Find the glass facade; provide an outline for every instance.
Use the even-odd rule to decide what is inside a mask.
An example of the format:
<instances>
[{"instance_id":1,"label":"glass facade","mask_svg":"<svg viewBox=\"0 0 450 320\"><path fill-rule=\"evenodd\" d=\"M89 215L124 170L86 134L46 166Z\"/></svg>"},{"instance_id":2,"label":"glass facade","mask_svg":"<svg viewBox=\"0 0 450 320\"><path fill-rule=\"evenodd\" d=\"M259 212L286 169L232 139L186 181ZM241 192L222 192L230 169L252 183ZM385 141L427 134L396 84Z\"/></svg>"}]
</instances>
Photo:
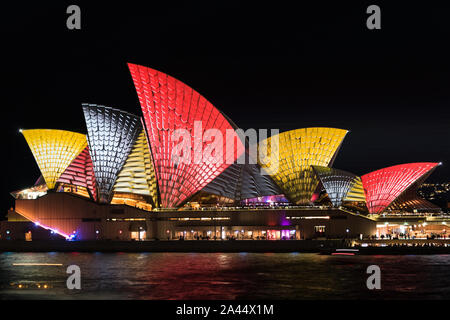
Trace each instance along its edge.
<instances>
[{"instance_id":1,"label":"glass facade","mask_svg":"<svg viewBox=\"0 0 450 320\"><path fill-rule=\"evenodd\" d=\"M411 186L420 178L435 168L440 163L411 163L405 164L397 165L378 170L364 175L361 178L366 196L366 202L370 213L382 213L391 203Z\"/></svg>"},{"instance_id":2,"label":"glass facade","mask_svg":"<svg viewBox=\"0 0 450 320\"><path fill-rule=\"evenodd\" d=\"M165 208L177 207L194 194L199 191L214 179L235 161L244 151L242 143L229 122L224 115L200 94L180 81L168 75L153 69L132 64L128 64L135 85L139 101L142 109L144 121L152 154L160 194L161 206ZM195 161L195 152L199 147L202 151L208 145L203 138L209 129L217 129L225 137L228 130L237 139L232 152L223 152L221 164L208 161ZM190 150L194 151L193 161L188 162L178 161L173 157L175 146L179 143L172 139L175 129L183 129L189 132L190 140ZM226 138L222 140L222 150L226 150Z\"/></svg>"}]
</instances>

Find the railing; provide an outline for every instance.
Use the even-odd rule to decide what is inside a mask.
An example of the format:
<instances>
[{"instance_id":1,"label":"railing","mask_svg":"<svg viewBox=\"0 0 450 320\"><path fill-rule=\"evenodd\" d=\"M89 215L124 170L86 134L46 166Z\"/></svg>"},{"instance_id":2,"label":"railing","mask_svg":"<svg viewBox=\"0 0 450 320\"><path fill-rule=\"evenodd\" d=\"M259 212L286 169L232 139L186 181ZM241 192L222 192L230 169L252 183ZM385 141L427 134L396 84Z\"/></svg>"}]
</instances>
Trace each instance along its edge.
<instances>
[{"instance_id":1,"label":"railing","mask_svg":"<svg viewBox=\"0 0 450 320\"><path fill-rule=\"evenodd\" d=\"M169 211L240 211L273 210L300 210L298 209L305 210L336 210L340 208L327 207L325 206L260 206L262 207L256 206L258 207L210 207L192 208L170 209L157 209L153 210L162 212Z\"/></svg>"}]
</instances>

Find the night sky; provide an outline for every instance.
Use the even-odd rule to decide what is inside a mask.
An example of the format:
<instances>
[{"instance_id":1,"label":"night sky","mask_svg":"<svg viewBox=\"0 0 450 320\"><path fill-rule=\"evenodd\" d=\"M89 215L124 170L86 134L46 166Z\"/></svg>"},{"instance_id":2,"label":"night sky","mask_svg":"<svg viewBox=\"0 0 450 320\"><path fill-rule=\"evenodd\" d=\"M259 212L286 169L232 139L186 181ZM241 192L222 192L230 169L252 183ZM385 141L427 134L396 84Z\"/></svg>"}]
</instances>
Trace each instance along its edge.
<instances>
[{"instance_id":1,"label":"night sky","mask_svg":"<svg viewBox=\"0 0 450 320\"><path fill-rule=\"evenodd\" d=\"M243 6L240 2L164 3L122 1L118 2L35 2L3 6L0 23L2 66L1 108L3 127L3 163L0 218L14 202L8 192L31 186L39 176L39 169L19 129L50 128L86 132L81 103L103 104L141 115L139 103L126 63L130 62L154 68L178 78L198 91L243 128L278 128L282 131L310 126L328 126L350 130L333 166L360 175L383 167L408 162L441 161L445 164L438 168L428 180L432 182L450 181L450 146L448 125L450 112L450 26L447 8L437 5L420 5L411 3L322 1L307 5L300 1L296 7L277 2L257 2ZM81 7L82 29L78 31L66 29L66 7L74 3ZM382 30L367 30L366 25L366 9L371 3L381 6Z\"/></svg>"}]
</instances>

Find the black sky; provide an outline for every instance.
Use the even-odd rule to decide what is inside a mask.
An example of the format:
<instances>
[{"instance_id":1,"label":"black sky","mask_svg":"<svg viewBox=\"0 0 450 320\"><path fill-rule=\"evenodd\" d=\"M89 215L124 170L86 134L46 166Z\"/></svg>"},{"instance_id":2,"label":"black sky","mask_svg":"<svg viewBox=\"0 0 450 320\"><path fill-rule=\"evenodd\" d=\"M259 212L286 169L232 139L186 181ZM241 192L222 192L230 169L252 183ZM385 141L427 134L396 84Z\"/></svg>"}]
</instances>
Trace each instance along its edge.
<instances>
[{"instance_id":1,"label":"black sky","mask_svg":"<svg viewBox=\"0 0 450 320\"><path fill-rule=\"evenodd\" d=\"M83 102L109 105L140 115L141 111L126 63L131 62L154 68L174 76L197 90L243 128L278 128L282 131L309 126L331 126L350 130L334 166L360 175L393 164L423 161L441 161L445 164L437 169L428 181L442 182L450 180L449 108L450 104L450 64L448 8L435 4L392 1L359 2L340 1L300 2L295 6L280 2L243 4L239 2L158 3L152 2L57 2L53 4L41 1L3 6L0 24L2 67L2 86L1 90L4 170L2 184L0 209L2 213L13 204L8 192L30 186L38 177L40 172L18 128L52 128L86 132L81 106ZM79 4L82 12L82 31L71 31L66 28L66 7L71 4ZM382 12L382 30L366 29L366 7L371 4L380 5Z\"/></svg>"}]
</instances>

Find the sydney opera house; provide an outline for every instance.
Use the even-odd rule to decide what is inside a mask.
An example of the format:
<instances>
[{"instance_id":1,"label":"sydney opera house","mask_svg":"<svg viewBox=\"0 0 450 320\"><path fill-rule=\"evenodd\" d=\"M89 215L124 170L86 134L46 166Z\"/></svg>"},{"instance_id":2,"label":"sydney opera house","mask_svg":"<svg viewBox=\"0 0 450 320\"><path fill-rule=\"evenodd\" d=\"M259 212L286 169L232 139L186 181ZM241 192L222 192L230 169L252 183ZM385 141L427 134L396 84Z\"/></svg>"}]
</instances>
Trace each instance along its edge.
<instances>
[{"instance_id":1,"label":"sydney opera house","mask_svg":"<svg viewBox=\"0 0 450 320\"><path fill-rule=\"evenodd\" d=\"M441 209L417 196L417 189L440 163L422 162L395 165L360 176L332 167L348 130L322 127L296 129L268 137L255 146L269 152L268 161L238 161L247 157L251 144L236 133L237 127L229 118L196 91L175 78L150 68L128 64L142 111L142 117L106 105L82 104L87 132L81 133L52 129L25 129L21 131L42 174L32 186L10 193L15 199L15 207L8 212L8 221L0 222L0 239L130 240L173 239L263 239L366 238L390 232L419 233L427 229L446 230L445 222L426 218L434 213L438 215ZM187 163L174 160L176 142L172 137L177 128L193 133L198 122L202 124L200 132L204 135L213 128L224 136L231 132L234 143L231 152L216 154L222 161L214 162L207 160ZM190 152L198 146L207 147L208 142L193 136L191 144L184 152ZM225 142L215 138L215 145L221 147Z\"/></svg>"}]
</instances>

